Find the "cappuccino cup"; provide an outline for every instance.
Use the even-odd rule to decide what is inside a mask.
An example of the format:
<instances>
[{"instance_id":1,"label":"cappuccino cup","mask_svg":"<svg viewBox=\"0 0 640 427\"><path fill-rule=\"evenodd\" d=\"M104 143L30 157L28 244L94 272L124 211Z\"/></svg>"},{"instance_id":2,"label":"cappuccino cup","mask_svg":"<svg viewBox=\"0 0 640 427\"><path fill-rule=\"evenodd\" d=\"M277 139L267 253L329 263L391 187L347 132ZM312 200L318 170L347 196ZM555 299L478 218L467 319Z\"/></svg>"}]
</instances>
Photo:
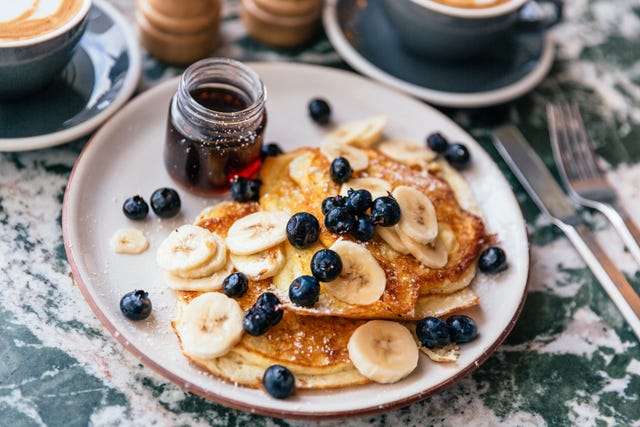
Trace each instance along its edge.
<instances>
[{"instance_id":1,"label":"cappuccino cup","mask_svg":"<svg viewBox=\"0 0 640 427\"><path fill-rule=\"evenodd\" d=\"M385 13L402 45L413 53L421 56L440 61L463 61L482 55L514 31L543 31L560 21L562 14L562 1L552 0L546 2L551 6L551 10L542 8L536 2L525 0L381 0ZM526 9L528 13L520 13Z\"/></svg>"},{"instance_id":2,"label":"cappuccino cup","mask_svg":"<svg viewBox=\"0 0 640 427\"><path fill-rule=\"evenodd\" d=\"M6 100L21 97L42 89L54 79L69 62L83 34L87 24L87 18L91 5L91 0L11 0L4 2L0 10L0 100Z\"/></svg>"}]
</instances>

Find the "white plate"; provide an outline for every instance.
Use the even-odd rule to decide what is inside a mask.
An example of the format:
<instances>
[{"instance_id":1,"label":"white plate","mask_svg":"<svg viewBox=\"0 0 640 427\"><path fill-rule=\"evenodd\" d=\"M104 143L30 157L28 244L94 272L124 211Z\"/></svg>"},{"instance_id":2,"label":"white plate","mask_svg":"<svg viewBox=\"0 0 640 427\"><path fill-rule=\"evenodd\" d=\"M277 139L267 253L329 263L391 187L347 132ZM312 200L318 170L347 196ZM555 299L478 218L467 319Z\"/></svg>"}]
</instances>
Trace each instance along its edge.
<instances>
[{"instance_id":1,"label":"white plate","mask_svg":"<svg viewBox=\"0 0 640 427\"><path fill-rule=\"evenodd\" d=\"M141 55L137 39L121 14L111 5L103 1L95 0L89 13L87 28L71 61L56 79L38 95L8 103L0 104L0 151L24 151L56 146L87 135L122 107L134 92L141 74ZM1 127L3 121L7 127Z\"/></svg>"},{"instance_id":2,"label":"white plate","mask_svg":"<svg viewBox=\"0 0 640 427\"><path fill-rule=\"evenodd\" d=\"M510 268L498 277L479 275L473 286L481 298L481 305L469 312L478 322L480 335L474 342L463 345L459 361L454 364L435 364L422 356L418 369L406 379L391 385L369 385L329 391L301 391L287 400L272 399L262 391L233 386L204 373L183 357L170 325L174 312L174 293L163 286L162 275L155 263L155 253L159 244L175 226L192 221L201 209L217 201L180 192L184 206L178 219L160 220L152 214L141 223L128 220L120 211L124 199L137 193L146 198L159 186L175 186L164 169L162 158L168 104L178 82L173 79L139 96L102 127L84 149L71 174L63 206L63 230L65 246L74 277L87 301L110 332L145 364L182 387L224 405L273 416L317 419L371 414L396 408L424 398L454 383L478 367L504 339L513 326L524 301L529 262L527 237L520 209L508 184L490 158L471 137L441 113L413 99L349 72L315 66L274 64L250 64L261 76L268 89L268 123L265 141L277 141L286 149L317 144L326 130L310 121L306 112L307 101L320 95L332 102L334 123L339 123L380 114L389 116L387 135L422 140L430 131L439 130L451 139L468 145L474 162L465 173L486 217L489 230L496 233L509 258ZM109 249L109 239L117 229L131 226L143 229L150 239L150 250L139 256L114 255ZM136 288L148 290L154 306L153 316L142 322L129 321L119 312L119 300L123 294Z\"/></svg>"}]
</instances>

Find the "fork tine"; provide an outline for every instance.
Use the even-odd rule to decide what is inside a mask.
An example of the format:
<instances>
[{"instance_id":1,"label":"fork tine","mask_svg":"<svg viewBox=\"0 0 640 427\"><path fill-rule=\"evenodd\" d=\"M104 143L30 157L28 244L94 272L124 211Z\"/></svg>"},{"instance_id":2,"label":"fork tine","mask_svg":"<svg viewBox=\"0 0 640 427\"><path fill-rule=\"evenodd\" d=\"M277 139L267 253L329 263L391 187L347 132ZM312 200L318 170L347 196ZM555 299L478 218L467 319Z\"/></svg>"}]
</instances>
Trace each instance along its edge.
<instances>
[{"instance_id":1,"label":"fork tine","mask_svg":"<svg viewBox=\"0 0 640 427\"><path fill-rule=\"evenodd\" d=\"M571 145L569 141L567 126L560 106L549 104L547 107L547 114L551 132L552 149L557 162L563 166L560 172L564 177L568 182L571 177L580 177L582 174L578 168L576 162L572 161L573 155L571 151Z\"/></svg>"},{"instance_id":2,"label":"fork tine","mask_svg":"<svg viewBox=\"0 0 640 427\"><path fill-rule=\"evenodd\" d=\"M572 116L575 121L575 128L576 140L574 145L578 147L581 158L584 161L586 169L590 178L598 178L601 174L600 170L595 160L595 151L593 147L593 144L586 131L586 127L585 126L577 104L573 102L570 107L570 109Z\"/></svg>"},{"instance_id":3,"label":"fork tine","mask_svg":"<svg viewBox=\"0 0 640 427\"><path fill-rule=\"evenodd\" d=\"M580 149L577 130L577 123L568 104L563 104L560 108L564 123L563 129L565 129L567 150L570 155L569 162L575 164L575 168L579 171L577 177L581 179L587 179L589 175L588 169L585 163L583 154Z\"/></svg>"}]
</instances>

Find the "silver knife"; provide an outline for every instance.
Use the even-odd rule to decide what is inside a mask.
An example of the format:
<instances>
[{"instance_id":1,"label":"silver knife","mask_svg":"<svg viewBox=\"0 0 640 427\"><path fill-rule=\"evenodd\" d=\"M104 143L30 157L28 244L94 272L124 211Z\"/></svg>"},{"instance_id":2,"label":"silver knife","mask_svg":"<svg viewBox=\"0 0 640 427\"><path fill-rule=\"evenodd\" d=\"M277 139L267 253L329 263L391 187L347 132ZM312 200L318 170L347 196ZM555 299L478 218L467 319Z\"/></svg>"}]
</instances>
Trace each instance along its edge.
<instances>
[{"instance_id":1,"label":"silver knife","mask_svg":"<svg viewBox=\"0 0 640 427\"><path fill-rule=\"evenodd\" d=\"M602 249L569 200L539 157L528 144L518 129L511 125L503 125L492 130L493 142L498 151L545 217L556 226L561 229L577 250L621 313L636 335L640 340L640 298L620 271Z\"/></svg>"}]
</instances>

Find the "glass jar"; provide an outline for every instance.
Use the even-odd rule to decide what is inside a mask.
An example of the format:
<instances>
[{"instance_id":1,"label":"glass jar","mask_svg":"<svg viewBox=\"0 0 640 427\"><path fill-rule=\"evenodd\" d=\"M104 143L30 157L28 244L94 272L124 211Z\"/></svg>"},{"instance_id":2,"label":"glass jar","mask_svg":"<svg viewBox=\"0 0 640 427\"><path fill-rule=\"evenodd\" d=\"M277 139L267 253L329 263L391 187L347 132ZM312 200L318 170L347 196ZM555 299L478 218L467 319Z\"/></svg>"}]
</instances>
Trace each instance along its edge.
<instances>
[{"instance_id":1,"label":"glass jar","mask_svg":"<svg viewBox=\"0 0 640 427\"><path fill-rule=\"evenodd\" d=\"M182 187L197 194L214 195L228 190L232 179L237 176L253 178L257 175L261 162L261 150L267 118L265 108L266 90L257 73L240 62L225 58L212 58L199 61L187 68L180 79L178 88L170 103L164 151L164 162L170 176Z\"/></svg>"}]
</instances>

